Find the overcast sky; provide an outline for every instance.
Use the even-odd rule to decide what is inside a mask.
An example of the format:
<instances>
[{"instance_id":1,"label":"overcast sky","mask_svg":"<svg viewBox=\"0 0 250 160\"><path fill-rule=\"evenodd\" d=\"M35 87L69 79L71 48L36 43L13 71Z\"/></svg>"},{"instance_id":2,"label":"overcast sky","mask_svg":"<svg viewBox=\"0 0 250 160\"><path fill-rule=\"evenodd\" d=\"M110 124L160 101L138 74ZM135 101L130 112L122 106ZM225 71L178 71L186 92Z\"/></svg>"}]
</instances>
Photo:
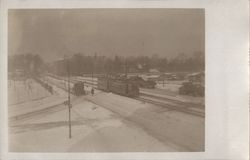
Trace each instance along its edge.
<instances>
[{"instance_id":1,"label":"overcast sky","mask_svg":"<svg viewBox=\"0 0 250 160\"><path fill-rule=\"evenodd\" d=\"M205 48L205 19L204 10L200 9L63 9L46 9L22 10L9 10L9 24L8 28L9 36L9 55L29 53L41 55L44 60L53 60L62 58L64 54L68 54L81 53L87 55L94 55L92 54L111 56L117 55L128 56L145 55L150 56L157 53L160 57L173 57L180 53L190 55L195 52L199 51L204 52Z\"/></svg>"}]
</instances>

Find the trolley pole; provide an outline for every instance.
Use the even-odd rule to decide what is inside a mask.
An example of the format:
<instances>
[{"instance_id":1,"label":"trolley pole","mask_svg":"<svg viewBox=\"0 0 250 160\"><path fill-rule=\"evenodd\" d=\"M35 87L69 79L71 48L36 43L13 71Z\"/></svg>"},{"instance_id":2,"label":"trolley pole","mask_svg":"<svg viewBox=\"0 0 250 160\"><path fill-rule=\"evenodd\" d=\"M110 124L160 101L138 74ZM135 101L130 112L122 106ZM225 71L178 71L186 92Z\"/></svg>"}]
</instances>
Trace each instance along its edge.
<instances>
[{"instance_id":1,"label":"trolley pole","mask_svg":"<svg viewBox=\"0 0 250 160\"><path fill-rule=\"evenodd\" d=\"M67 65L68 79L68 109L69 113L68 111L69 115L68 116L69 120L68 118L69 128L69 136L70 140L72 136L71 135L71 103L70 98L71 100L70 93L70 70L69 61L67 58Z\"/></svg>"}]
</instances>

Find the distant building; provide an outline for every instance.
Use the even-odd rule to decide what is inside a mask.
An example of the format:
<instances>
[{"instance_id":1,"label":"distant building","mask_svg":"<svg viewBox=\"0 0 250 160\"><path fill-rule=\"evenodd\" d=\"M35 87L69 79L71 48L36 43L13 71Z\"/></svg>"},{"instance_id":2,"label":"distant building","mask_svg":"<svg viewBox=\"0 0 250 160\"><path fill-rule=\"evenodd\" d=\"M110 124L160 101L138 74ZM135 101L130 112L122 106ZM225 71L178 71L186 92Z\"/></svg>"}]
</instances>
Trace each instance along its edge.
<instances>
[{"instance_id":1,"label":"distant building","mask_svg":"<svg viewBox=\"0 0 250 160\"><path fill-rule=\"evenodd\" d=\"M205 73L203 72L199 72L197 73L189 74L188 76L188 80L194 82L198 82L204 84L205 82Z\"/></svg>"},{"instance_id":2,"label":"distant building","mask_svg":"<svg viewBox=\"0 0 250 160\"><path fill-rule=\"evenodd\" d=\"M129 68L128 71L130 73L135 73L141 71L139 69L135 68Z\"/></svg>"},{"instance_id":3,"label":"distant building","mask_svg":"<svg viewBox=\"0 0 250 160\"><path fill-rule=\"evenodd\" d=\"M152 73L160 73L159 70L155 69L149 69L149 72Z\"/></svg>"}]
</instances>

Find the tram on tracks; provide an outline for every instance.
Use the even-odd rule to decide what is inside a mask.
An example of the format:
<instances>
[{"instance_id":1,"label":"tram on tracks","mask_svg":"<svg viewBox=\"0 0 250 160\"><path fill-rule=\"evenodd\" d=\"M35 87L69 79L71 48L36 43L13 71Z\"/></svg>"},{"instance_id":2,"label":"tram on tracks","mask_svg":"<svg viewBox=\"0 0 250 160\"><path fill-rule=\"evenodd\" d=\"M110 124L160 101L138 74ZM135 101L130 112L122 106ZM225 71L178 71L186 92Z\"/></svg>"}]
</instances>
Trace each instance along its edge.
<instances>
[{"instance_id":1,"label":"tram on tracks","mask_svg":"<svg viewBox=\"0 0 250 160\"><path fill-rule=\"evenodd\" d=\"M73 94L77 96L85 95L86 93L84 87L84 82L76 82L75 84L74 82L73 90Z\"/></svg>"},{"instance_id":2,"label":"tram on tracks","mask_svg":"<svg viewBox=\"0 0 250 160\"><path fill-rule=\"evenodd\" d=\"M121 95L129 97L138 97L139 95L139 90L138 86L132 83L125 80L111 79L113 78L103 77L99 77L98 79L97 88L104 91L109 92L115 93Z\"/></svg>"}]
</instances>

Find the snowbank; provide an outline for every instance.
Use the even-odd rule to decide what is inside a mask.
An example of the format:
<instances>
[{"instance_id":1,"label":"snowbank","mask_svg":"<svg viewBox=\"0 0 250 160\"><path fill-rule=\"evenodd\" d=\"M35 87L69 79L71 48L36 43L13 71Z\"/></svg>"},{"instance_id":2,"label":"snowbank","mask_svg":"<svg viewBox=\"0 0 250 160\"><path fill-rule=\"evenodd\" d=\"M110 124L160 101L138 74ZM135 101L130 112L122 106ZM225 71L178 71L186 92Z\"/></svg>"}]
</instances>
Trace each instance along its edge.
<instances>
[{"instance_id":1,"label":"snowbank","mask_svg":"<svg viewBox=\"0 0 250 160\"><path fill-rule=\"evenodd\" d=\"M180 151L204 151L205 133L205 122L204 118L198 117L191 115L185 114L180 112L157 106L141 102L136 100L121 96L112 94L100 94L94 97L89 97L88 100L98 105L102 106L123 117L128 120L133 122L139 127L140 127L149 134L156 138L160 141L173 148Z\"/></svg>"},{"instance_id":2,"label":"snowbank","mask_svg":"<svg viewBox=\"0 0 250 160\"><path fill-rule=\"evenodd\" d=\"M139 151L177 151L173 148L166 145L153 137L146 132L129 121L125 120L118 115L102 107L86 101L85 101L83 97L75 100L71 111L72 125L72 139L68 138L69 134L68 123L68 108L66 107L62 110L51 113L41 113L43 116L37 116L27 120L21 121L17 124L11 125L10 130L10 143L9 145L10 151L19 152L120 152L124 151L128 152ZM94 98L91 95L90 98Z\"/></svg>"}]
</instances>

